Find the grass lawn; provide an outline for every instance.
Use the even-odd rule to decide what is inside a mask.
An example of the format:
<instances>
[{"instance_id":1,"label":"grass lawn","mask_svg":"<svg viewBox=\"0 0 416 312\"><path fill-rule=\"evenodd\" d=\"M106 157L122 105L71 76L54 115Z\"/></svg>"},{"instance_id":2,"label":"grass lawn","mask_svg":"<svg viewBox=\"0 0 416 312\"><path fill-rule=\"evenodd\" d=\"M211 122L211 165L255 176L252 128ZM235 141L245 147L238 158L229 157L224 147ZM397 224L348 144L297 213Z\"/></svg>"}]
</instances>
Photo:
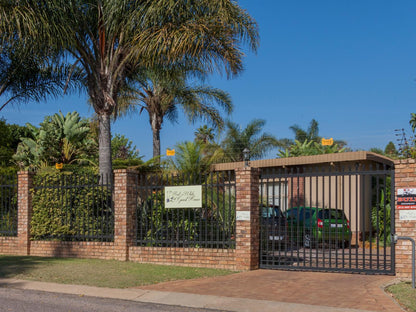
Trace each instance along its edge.
<instances>
[{"instance_id":1,"label":"grass lawn","mask_svg":"<svg viewBox=\"0 0 416 312\"><path fill-rule=\"evenodd\" d=\"M199 278L225 275L235 273L232 271L224 270L170 266L137 263L108 260L60 258L51 258L20 256L0 256L0 278L10 278L68 284L88 285L101 287L122 288L134 287L158 283L168 281Z\"/></svg>"},{"instance_id":2,"label":"grass lawn","mask_svg":"<svg viewBox=\"0 0 416 312\"><path fill-rule=\"evenodd\" d=\"M393 285L390 286L386 288L386 291L392 294L395 299L404 307L409 311L416 311L416 289L412 289L412 283L410 282L400 282L400 283Z\"/></svg>"}]
</instances>

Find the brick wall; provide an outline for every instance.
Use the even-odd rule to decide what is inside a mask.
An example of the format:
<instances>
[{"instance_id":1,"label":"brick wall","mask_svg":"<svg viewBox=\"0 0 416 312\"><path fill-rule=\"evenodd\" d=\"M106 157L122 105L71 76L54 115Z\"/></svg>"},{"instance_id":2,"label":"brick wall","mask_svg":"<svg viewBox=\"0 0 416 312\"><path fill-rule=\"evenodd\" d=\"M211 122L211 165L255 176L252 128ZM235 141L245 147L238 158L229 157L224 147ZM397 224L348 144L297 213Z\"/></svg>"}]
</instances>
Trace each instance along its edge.
<instances>
[{"instance_id":1,"label":"brick wall","mask_svg":"<svg viewBox=\"0 0 416 312\"><path fill-rule=\"evenodd\" d=\"M416 188L416 161L413 159L408 159L402 160L395 161L395 187L396 191L395 194L397 194L397 189L404 188ZM412 271L412 246L410 241L399 240L396 245L395 251L396 255L396 275L400 277L405 277L410 278ZM395 224L395 233L399 236L411 237L416 241L416 220L404 221L406 220L400 220L400 210L396 208L395 214L396 223ZM396 201L396 206L397 208L397 199Z\"/></svg>"},{"instance_id":2,"label":"brick wall","mask_svg":"<svg viewBox=\"0 0 416 312\"><path fill-rule=\"evenodd\" d=\"M117 253L114 252L114 243L98 242L73 242L51 241L30 241L30 256L53 257L64 257L81 258L104 259L117 259Z\"/></svg>"},{"instance_id":3,"label":"brick wall","mask_svg":"<svg viewBox=\"0 0 416 312\"><path fill-rule=\"evenodd\" d=\"M32 213L32 207L30 190L33 186L33 174L26 172L18 172L18 237L0 237L0 254L12 254L51 257L70 257L127 260L141 262L184 266L216 268L236 270L248 270L258 268L259 254L259 213L258 209L259 189L259 169L243 168L236 171L237 211L249 212L249 220L240 220L236 222L236 249L181 248L151 247L137 247L133 245L134 225L136 204L135 185L137 176L135 172L127 170L116 170L114 176L115 188L114 192L115 228L114 242L72 242L50 241L30 241L30 221Z\"/></svg>"},{"instance_id":4,"label":"brick wall","mask_svg":"<svg viewBox=\"0 0 416 312\"><path fill-rule=\"evenodd\" d=\"M19 247L18 249L19 243L18 237L0 237L0 254L7 255L15 255L20 253L18 253Z\"/></svg>"},{"instance_id":5,"label":"brick wall","mask_svg":"<svg viewBox=\"0 0 416 312\"><path fill-rule=\"evenodd\" d=\"M169 265L173 265L193 267L201 267L223 269L236 270L235 250L233 249L184 248L151 247L150 247L130 247L129 256L129 260L144 263L151 263Z\"/></svg>"}]
</instances>

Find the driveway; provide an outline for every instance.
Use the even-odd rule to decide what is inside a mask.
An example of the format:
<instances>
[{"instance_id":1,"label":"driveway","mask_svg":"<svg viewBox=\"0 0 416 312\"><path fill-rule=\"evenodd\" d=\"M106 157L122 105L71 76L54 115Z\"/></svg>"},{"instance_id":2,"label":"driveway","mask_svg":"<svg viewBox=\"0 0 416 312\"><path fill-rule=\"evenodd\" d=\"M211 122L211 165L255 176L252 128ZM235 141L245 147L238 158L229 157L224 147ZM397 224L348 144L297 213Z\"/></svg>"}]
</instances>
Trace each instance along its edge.
<instances>
[{"instance_id":1,"label":"driveway","mask_svg":"<svg viewBox=\"0 0 416 312\"><path fill-rule=\"evenodd\" d=\"M342 308L356 309L372 311L384 311L395 312L403 311L393 299L383 291L383 286L394 281L394 276L332 273L285 271L275 270L258 270L254 271L244 272L228 276L200 279L169 282L139 288L143 289L218 296L263 300Z\"/></svg>"}]
</instances>

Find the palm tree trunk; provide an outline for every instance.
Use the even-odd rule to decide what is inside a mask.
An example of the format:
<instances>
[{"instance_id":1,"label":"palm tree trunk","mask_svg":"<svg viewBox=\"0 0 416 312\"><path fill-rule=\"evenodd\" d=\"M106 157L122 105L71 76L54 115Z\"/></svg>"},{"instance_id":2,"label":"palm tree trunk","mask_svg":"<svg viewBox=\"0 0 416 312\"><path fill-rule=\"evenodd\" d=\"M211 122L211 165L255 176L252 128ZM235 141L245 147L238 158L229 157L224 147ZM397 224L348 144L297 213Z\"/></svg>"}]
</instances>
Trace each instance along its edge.
<instances>
[{"instance_id":1,"label":"palm tree trunk","mask_svg":"<svg viewBox=\"0 0 416 312\"><path fill-rule=\"evenodd\" d=\"M158 162L156 163L160 163L160 158L157 156L160 156L161 151L160 134L160 129L156 128L157 129L152 129L153 135L153 157L157 157L156 161Z\"/></svg>"},{"instance_id":2,"label":"palm tree trunk","mask_svg":"<svg viewBox=\"0 0 416 312\"><path fill-rule=\"evenodd\" d=\"M156 163L160 164L160 160L161 148L160 137L161 125L163 121L163 116L162 118L153 112L149 117L150 117L150 123L153 135L153 158L155 158L156 162Z\"/></svg>"},{"instance_id":3,"label":"palm tree trunk","mask_svg":"<svg viewBox=\"0 0 416 312\"><path fill-rule=\"evenodd\" d=\"M99 172L104 182L110 177L111 177L112 171L111 146L111 127L110 116L105 113L98 115L99 123Z\"/></svg>"}]
</instances>

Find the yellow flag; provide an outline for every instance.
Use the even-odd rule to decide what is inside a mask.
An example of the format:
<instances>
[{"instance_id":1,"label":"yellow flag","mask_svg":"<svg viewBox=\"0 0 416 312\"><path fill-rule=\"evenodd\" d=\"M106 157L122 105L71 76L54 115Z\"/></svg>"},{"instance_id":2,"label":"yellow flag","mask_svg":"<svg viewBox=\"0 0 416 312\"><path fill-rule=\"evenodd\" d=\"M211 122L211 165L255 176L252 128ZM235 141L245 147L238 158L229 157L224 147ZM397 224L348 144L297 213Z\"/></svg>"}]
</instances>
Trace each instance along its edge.
<instances>
[{"instance_id":1,"label":"yellow flag","mask_svg":"<svg viewBox=\"0 0 416 312\"><path fill-rule=\"evenodd\" d=\"M323 146L332 146L334 142L333 139L333 138L328 139L322 138L322 141L321 142Z\"/></svg>"},{"instance_id":2,"label":"yellow flag","mask_svg":"<svg viewBox=\"0 0 416 312\"><path fill-rule=\"evenodd\" d=\"M169 150L171 149L167 149L166 151L166 155L169 156L175 156L175 149Z\"/></svg>"}]
</instances>

